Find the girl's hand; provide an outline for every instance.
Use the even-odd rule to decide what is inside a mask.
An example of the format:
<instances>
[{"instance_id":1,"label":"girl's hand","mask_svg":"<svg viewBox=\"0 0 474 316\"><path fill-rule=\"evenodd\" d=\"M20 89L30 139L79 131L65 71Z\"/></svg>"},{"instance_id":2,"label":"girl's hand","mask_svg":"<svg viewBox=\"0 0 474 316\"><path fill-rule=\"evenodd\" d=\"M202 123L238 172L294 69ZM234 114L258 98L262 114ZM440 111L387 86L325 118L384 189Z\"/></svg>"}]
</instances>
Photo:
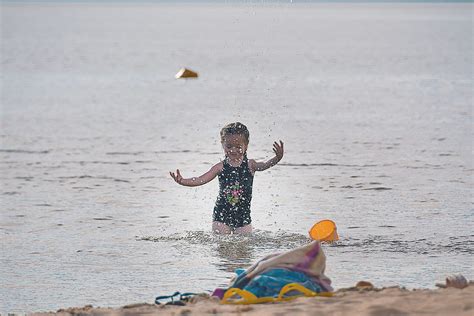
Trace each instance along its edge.
<instances>
[{"instance_id":1,"label":"girl's hand","mask_svg":"<svg viewBox=\"0 0 474 316\"><path fill-rule=\"evenodd\" d=\"M175 173L171 172L170 171L170 175L178 184L182 184L183 177L181 175L179 169L176 170L176 176Z\"/></svg>"},{"instance_id":2,"label":"girl's hand","mask_svg":"<svg viewBox=\"0 0 474 316\"><path fill-rule=\"evenodd\" d=\"M279 162L282 158L284 153L284 144L280 139L279 143L275 142L274 142L273 146L273 150Z\"/></svg>"},{"instance_id":3,"label":"girl's hand","mask_svg":"<svg viewBox=\"0 0 474 316\"><path fill-rule=\"evenodd\" d=\"M275 157L274 157L269 160L265 162L257 162L254 160L250 160L251 164L249 164L252 174L256 171L263 171L269 168L274 166L282 159L284 152L284 145L282 141L280 139L279 143L275 141L273 144L273 150L275 154Z\"/></svg>"}]
</instances>

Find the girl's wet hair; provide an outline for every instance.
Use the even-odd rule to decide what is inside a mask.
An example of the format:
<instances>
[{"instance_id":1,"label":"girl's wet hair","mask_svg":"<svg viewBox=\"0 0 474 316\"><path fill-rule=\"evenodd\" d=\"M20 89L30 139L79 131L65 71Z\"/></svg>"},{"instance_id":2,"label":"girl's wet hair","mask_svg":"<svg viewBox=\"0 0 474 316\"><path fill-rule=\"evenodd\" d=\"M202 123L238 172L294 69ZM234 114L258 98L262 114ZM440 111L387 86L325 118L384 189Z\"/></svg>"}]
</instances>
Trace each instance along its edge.
<instances>
[{"instance_id":1,"label":"girl's wet hair","mask_svg":"<svg viewBox=\"0 0 474 316\"><path fill-rule=\"evenodd\" d=\"M249 143L249 132L246 126L243 124L239 122L234 122L236 123L230 123L223 127L220 133L221 138L221 142L224 142L224 138L229 135L242 135L244 138L247 144Z\"/></svg>"}]
</instances>

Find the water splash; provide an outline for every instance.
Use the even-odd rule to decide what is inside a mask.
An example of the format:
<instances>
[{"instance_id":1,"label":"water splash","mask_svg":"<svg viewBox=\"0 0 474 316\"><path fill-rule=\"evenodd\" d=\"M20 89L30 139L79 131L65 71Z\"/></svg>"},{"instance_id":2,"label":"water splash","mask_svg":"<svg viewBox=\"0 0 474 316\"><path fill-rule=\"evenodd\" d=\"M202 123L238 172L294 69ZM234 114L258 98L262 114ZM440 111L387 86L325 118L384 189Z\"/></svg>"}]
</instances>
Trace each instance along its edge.
<instances>
[{"instance_id":1,"label":"water splash","mask_svg":"<svg viewBox=\"0 0 474 316\"><path fill-rule=\"evenodd\" d=\"M137 240L142 241L165 242L180 242L184 241L193 244L205 245L228 244L237 245L241 244L261 249L272 249L276 250L285 249L291 249L308 243L311 240L305 235L286 232L281 230L274 232L255 229L252 234L248 235L231 234L229 235L220 235L205 231L189 231L180 233L172 234L168 236L149 236L137 237Z\"/></svg>"}]
</instances>

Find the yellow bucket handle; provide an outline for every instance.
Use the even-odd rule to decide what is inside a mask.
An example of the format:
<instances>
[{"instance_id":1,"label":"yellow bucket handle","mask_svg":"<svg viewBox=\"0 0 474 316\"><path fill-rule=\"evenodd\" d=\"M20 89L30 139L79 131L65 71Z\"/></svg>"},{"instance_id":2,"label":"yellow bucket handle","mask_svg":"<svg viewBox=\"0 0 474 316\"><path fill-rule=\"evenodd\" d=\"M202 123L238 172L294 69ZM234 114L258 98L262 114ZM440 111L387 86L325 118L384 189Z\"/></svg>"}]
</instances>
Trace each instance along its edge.
<instances>
[{"instance_id":1,"label":"yellow bucket handle","mask_svg":"<svg viewBox=\"0 0 474 316\"><path fill-rule=\"evenodd\" d=\"M275 300L271 297L266 297L258 298L252 293L248 291L237 288L229 288L225 293L221 301L222 304L244 305L249 304L254 304L272 302ZM234 300L233 298L231 298L235 296L241 297Z\"/></svg>"},{"instance_id":2,"label":"yellow bucket handle","mask_svg":"<svg viewBox=\"0 0 474 316\"><path fill-rule=\"evenodd\" d=\"M301 285L297 283L292 283L285 285L280 291L278 298L278 300L286 299L289 297L285 298L284 295L291 291L298 291L304 295L304 296L308 296L310 297L315 296L318 294L317 293L312 291Z\"/></svg>"},{"instance_id":3,"label":"yellow bucket handle","mask_svg":"<svg viewBox=\"0 0 474 316\"><path fill-rule=\"evenodd\" d=\"M242 300L254 300L258 298L252 293L248 291L237 288L229 288L225 293L222 300L225 301L229 300L232 297L236 295L240 296Z\"/></svg>"}]
</instances>

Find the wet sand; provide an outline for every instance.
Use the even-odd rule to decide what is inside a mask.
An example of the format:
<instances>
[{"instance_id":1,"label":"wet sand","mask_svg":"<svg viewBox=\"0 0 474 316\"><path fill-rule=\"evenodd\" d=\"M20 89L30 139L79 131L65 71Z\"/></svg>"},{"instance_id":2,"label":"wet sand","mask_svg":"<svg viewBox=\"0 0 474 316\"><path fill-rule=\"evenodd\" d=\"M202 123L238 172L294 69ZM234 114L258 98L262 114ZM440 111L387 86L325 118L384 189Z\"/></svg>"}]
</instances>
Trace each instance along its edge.
<instances>
[{"instance_id":1,"label":"wet sand","mask_svg":"<svg viewBox=\"0 0 474 316\"><path fill-rule=\"evenodd\" d=\"M338 290L333 297L299 298L289 302L254 305L223 305L214 299L206 298L199 299L195 302L191 302L184 306L154 305L145 303L125 306L116 309L87 306L78 308L61 309L54 313L37 313L32 315L124 315L200 315L223 314L267 315L305 315L317 313L324 315L458 315L472 315L474 311L474 287L472 281L469 287L462 289L451 288L434 290L424 289L409 290L398 287L368 290L352 288Z\"/></svg>"}]
</instances>

